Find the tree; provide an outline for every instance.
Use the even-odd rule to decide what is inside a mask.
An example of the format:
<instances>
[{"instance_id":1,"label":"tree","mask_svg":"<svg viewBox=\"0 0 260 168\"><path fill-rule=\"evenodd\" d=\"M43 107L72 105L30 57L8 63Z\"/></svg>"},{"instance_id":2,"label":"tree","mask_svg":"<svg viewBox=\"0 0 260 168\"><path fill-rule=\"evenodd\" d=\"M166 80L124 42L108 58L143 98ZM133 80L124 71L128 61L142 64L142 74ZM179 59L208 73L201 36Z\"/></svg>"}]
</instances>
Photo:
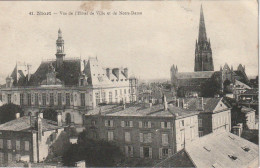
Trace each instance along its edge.
<instances>
[{"instance_id":1,"label":"tree","mask_svg":"<svg viewBox=\"0 0 260 168\"><path fill-rule=\"evenodd\" d=\"M44 109L42 113L43 113L43 118L46 119L54 121L57 121L57 117L58 113L57 111L51 108L48 108Z\"/></svg>"},{"instance_id":2,"label":"tree","mask_svg":"<svg viewBox=\"0 0 260 168\"><path fill-rule=\"evenodd\" d=\"M202 82L201 89L201 93L202 95L200 96L205 97L213 97L218 94L221 95L222 93L220 92L221 88L221 87L218 81L213 77L209 79L203 83Z\"/></svg>"},{"instance_id":3,"label":"tree","mask_svg":"<svg viewBox=\"0 0 260 168\"><path fill-rule=\"evenodd\" d=\"M113 142L111 142L104 140L89 139L86 133L84 132L79 135L77 144L71 144L68 150L65 151L62 158L64 166L75 166L75 162L83 160L87 161L86 162L87 166L96 167L111 167L117 166L118 163L121 162L124 157L118 146Z\"/></svg>"},{"instance_id":4,"label":"tree","mask_svg":"<svg viewBox=\"0 0 260 168\"><path fill-rule=\"evenodd\" d=\"M0 107L0 122L1 124L12 120L16 119L16 113L20 113L21 118L23 115L24 117L24 112L22 108L19 106L11 103L9 104L4 104L4 105Z\"/></svg>"}]
</instances>

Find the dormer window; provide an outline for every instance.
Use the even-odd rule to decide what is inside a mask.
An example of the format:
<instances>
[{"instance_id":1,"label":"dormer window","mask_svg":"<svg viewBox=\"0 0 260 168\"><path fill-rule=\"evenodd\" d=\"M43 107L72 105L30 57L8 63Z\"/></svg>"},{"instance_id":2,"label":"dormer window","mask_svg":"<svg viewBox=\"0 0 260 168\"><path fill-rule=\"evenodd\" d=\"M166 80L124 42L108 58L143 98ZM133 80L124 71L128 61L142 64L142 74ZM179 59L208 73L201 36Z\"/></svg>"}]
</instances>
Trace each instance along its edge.
<instances>
[{"instance_id":1,"label":"dormer window","mask_svg":"<svg viewBox=\"0 0 260 168\"><path fill-rule=\"evenodd\" d=\"M237 157L233 155L228 155L229 158L233 160L237 160Z\"/></svg>"},{"instance_id":2,"label":"dormer window","mask_svg":"<svg viewBox=\"0 0 260 168\"><path fill-rule=\"evenodd\" d=\"M211 151L208 147L204 146L203 148L207 151L210 152Z\"/></svg>"},{"instance_id":3,"label":"dormer window","mask_svg":"<svg viewBox=\"0 0 260 168\"><path fill-rule=\"evenodd\" d=\"M250 150L250 148L248 147L241 147L244 151L249 152Z\"/></svg>"}]
</instances>

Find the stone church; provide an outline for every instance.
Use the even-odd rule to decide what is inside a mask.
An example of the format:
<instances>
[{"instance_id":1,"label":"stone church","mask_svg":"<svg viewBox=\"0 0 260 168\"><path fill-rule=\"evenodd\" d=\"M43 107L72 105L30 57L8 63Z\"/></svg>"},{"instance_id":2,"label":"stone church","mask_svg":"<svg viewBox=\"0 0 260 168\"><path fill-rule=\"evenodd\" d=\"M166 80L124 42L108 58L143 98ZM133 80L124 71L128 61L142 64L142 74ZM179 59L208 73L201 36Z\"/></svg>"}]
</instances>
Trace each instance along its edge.
<instances>
[{"instance_id":1,"label":"stone church","mask_svg":"<svg viewBox=\"0 0 260 168\"><path fill-rule=\"evenodd\" d=\"M232 92L232 88L237 87L243 87L248 88L249 80L246 74L245 70L245 66L239 65L235 71L231 65L231 68L226 64L218 70L214 72L214 61L211 46L211 41L207 38L205 22L204 18L203 9L201 5L200 15L198 40L196 40L195 47L195 59L194 72L179 72L177 65L173 65L170 70L171 74L171 82L178 97L192 97L205 96L202 92L211 92L211 90L205 90L205 89L210 89L214 86L219 90L215 93L222 93L226 91Z\"/></svg>"}]
</instances>

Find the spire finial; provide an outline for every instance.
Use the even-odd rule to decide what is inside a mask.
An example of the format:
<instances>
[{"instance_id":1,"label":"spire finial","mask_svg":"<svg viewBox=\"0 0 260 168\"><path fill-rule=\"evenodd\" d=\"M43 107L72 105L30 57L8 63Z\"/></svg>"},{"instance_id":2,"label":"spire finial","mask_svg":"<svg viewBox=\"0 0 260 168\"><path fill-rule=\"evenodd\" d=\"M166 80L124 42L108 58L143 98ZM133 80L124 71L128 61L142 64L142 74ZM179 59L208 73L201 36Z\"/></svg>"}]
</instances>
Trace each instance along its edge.
<instances>
[{"instance_id":1,"label":"spire finial","mask_svg":"<svg viewBox=\"0 0 260 168\"><path fill-rule=\"evenodd\" d=\"M199 42L204 41L208 40L207 39L206 30L204 19L204 17L202 5L201 3L200 15L200 19L199 30L199 35L198 40Z\"/></svg>"}]
</instances>

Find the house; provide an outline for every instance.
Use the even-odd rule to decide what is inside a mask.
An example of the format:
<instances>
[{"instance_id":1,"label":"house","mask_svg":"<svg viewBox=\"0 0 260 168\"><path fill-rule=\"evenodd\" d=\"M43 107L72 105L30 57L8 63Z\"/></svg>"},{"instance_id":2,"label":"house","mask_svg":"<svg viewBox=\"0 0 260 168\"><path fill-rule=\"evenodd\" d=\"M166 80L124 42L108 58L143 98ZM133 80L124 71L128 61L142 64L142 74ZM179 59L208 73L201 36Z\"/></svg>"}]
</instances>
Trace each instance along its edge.
<instances>
[{"instance_id":1,"label":"house","mask_svg":"<svg viewBox=\"0 0 260 168\"><path fill-rule=\"evenodd\" d=\"M38 114L37 117L33 116L27 116L19 117L19 113L17 113L17 119L10 121L0 125L0 166L5 166L13 162L18 161L22 161L31 162L35 163L44 161L48 155L50 151L50 147L56 140L64 129L61 120L61 113L57 117L57 122L49 120L43 119L42 113Z\"/></svg>"},{"instance_id":2,"label":"house","mask_svg":"<svg viewBox=\"0 0 260 168\"><path fill-rule=\"evenodd\" d=\"M120 146L121 150L125 153L125 156L139 158L145 158L162 159L172 155L183 148L185 144L187 144L198 138L198 113L195 111L190 111L171 105L166 102L166 98L165 95L163 105L161 104L153 105L152 103L146 104L123 105L119 106L111 105L103 106L87 112L85 115L84 123L88 137L102 139L116 142L116 144Z\"/></svg>"},{"instance_id":3,"label":"house","mask_svg":"<svg viewBox=\"0 0 260 168\"><path fill-rule=\"evenodd\" d=\"M153 167L184 167L207 168L211 167L216 168L223 168L227 167L232 168L258 168L258 146L240 137L225 131L216 133L212 133L198 139L186 145L184 149L180 151L176 154L171 157L166 159L160 163Z\"/></svg>"},{"instance_id":4,"label":"house","mask_svg":"<svg viewBox=\"0 0 260 168\"><path fill-rule=\"evenodd\" d=\"M231 131L231 111L229 107L224 103L222 98L205 98L201 97L199 98L180 98L176 100L176 106L189 110L198 111L199 113L198 118L199 136L202 136L213 132L217 132L221 130Z\"/></svg>"}]
</instances>

